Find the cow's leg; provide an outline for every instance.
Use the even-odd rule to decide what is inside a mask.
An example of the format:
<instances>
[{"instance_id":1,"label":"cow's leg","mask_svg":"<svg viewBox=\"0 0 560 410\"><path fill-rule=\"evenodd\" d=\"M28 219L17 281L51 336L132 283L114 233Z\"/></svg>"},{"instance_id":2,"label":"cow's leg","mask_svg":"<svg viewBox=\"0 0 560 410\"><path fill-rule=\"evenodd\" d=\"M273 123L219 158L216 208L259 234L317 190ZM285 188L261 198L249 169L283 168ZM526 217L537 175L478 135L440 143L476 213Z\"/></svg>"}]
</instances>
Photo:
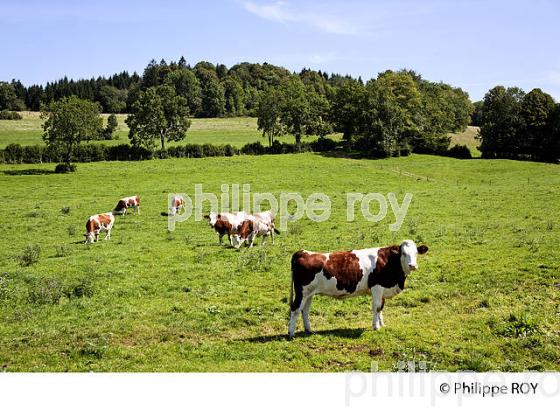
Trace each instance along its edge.
<instances>
[{"instance_id":1,"label":"cow's leg","mask_svg":"<svg viewBox=\"0 0 560 410\"><path fill-rule=\"evenodd\" d=\"M371 288L372 298L372 313L373 315L372 326L374 330L379 330L381 326L379 313L380 313L382 307L383 293L383 289L380 285L376 285Z\"/></svg>"},{"instance_id":2,"label":"cow's leg","mask_svg":"<svg viewBox=\"0 0 560 410\"><path fill-rule=\"evenodd\" d=\"M137 214L140 215L140 206L139 205L137 206L135 212L137 209Z\"/></svg>"},{"instance_id":3,"label":"cow's leg","mask_svg":"<svg viewBox=\"0 0 560 410\"><path fill-rule=\"evenodd\" d=\"M224 235L225 234L218 233L219 243L219 245L222 245L223 241L222 243L222 239Z\"/></svg>"},{"instance_id":4,"label":"cow's leg","mask_svg":"<svg viewBox=\"0 0 560 410\"><path fill-rule=\"evenodd\" d=\"M109 240L111 235L111 229L108 229L106 232L105 240Z\"/></svg>"},{"instance_id":5,"label":"cow's leg","mask_svg":"<svg viewBox=\"0 0 560 410\"><path fill-rule=\"evenodd\" d=\"M309 313L311 305L313 295L310 295L303 299L302 306L302 314L304 325L305 332L308 334L312 333L311 327L309 319Z\"/></svg>"},{"instance_id":6,"label":"cow's leg","mask_svg":"<svg viewBox=\"0 0 560 410\"><path fill-rule=\"evenodd\" d=\"M382 301L381 306L379 310L379 322L381 327L385 326L384 325L383 316L383 309L385 301L385 298L382 298Z\"/></svg>"},{"instance_id":7,"label":"cow's leg","mask_svg":"<svg viewBox=\"0 0 560 410\"><path fill-rule=\"evenodd\" d=\"M271 231L271 235L272 245L274 245L275 241L275 237L274 226Z\"/></svg>"},{"instance_id":8,"label":"cow's leg","mask_svg":"<svg viewBox=\"0 0 560 410\"><path fill-rule=\"evenodd\" d=\"M95 235L95 242L98 242L99 238L99 232L96 232Z\"/></svg>"},{"instance_id":9,"label":"cow's leg","mask_svg":"<svg viewBox=\"0 0 560 410\"><path fill-rule=\"evenodd\" d=\"M300 312L302 310L303 292L303 288L300 286L294 286L295 298L292 303L290 309L290 319L288 333L288 338L293 338L295 333L296 322Z\"/></svg>"}]
</instances>

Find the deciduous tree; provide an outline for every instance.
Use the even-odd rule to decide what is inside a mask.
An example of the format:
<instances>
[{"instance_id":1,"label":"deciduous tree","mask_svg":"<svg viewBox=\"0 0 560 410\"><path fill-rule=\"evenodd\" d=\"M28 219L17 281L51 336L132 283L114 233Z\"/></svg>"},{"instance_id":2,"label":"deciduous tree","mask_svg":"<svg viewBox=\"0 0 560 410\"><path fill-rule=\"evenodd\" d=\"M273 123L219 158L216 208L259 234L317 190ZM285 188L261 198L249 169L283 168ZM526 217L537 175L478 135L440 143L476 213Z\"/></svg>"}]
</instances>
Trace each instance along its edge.
<instances>
[{"instance_id":1,"label":"deciduous tree","mask_svg":"<svg viewBox=\"0 0 560 410\"><path fill-rule=\"evenodd\" d=\"M175 90L167 85L157 87L151 87L141 94L140 98L133 105L133 113L128 116L126 122L129 127L129 138L133 146L142 146L150 150L154 149L157 140L159 139L163 150L165 147L165 142L175 141L179 141L185 138L187 131L191 124L187 114L189 114L187 101L184 97L176 95Z\"/></svg>"},{"instance_id":2,"label":"deciduous tree","mask_svg":"<svg viewBox=\"0 0 560 410\"><path fill-rule=\"evenodd\" d=\"M43 139L50 148L61 154L67 169L71 169L70 164L73 151L82 141L96 139L102 130L102 120L100 114L100 108L97 103L80 99L74 96L50 103L46 112L41 113L41 118L45 120L43 124Z\"/></svg>"}]
</instances>

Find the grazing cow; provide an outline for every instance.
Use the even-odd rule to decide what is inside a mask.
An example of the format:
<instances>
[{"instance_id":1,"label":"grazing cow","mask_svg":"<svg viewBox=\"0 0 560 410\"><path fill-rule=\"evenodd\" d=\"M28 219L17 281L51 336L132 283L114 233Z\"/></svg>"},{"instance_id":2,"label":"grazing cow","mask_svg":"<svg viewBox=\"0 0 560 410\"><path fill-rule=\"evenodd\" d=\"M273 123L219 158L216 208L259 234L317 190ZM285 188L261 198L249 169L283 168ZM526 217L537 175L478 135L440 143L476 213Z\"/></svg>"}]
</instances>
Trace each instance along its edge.
<instances>
[{"instance_id":1,"label":"grazing cow","mask_svg":"<svg viewBox=\"0 0 560 410\"><path fill-rule=\"evenodd\" d=\"M215 230L219 238L219 244L222 244L222 237L227 234L229 242L233 246L231 235L237 233L242 223L249 216L243 211L239 212L231 213L221 213L211 212L203 217L209 220L208 221L209 225Z\"/></svg>"},{"instance_id":2,"label":"grazing cow","mask_svg":"<svg viewBox=\"0 0 560 410\"><path fill-rule=\"evenodd\" d=\"M183 197L177 195L172 198L169 209L171 217L177 214L184 206L185 205L185 201Z\"/></svg>"},{"instance_id":3,"label":"grazing cow","mask_svg":"<svg viewBox=\"0 0 560 410\"><path fill-rule=\"evenodd\" d=\"M302 250L295 253L292 257L291 265L292 271L292 286L290 290L290 301L291 313L288 334L291 339L294 335L296 322L301 310L306 333L310 333L309 312L313 295L325 295L337 298L343 298L372 294L373 329L377 330L384 325L382 313L385 300L399 294L404 288L405 281L410 272L417 269L417 255L426 253L429 248L425 245L418 246L411 240L405 240L401 244L386 247L328 253L319 253ZM295 290L295 300L292 298Z\"/></svg>"},{"instance_id":4,"label":"grazing cow","mask_svg":"<svg viewBox=\"0 0 560 410\"><path fill-rule=\"evenodd\" d=\"M263 244L268 236L271 236L272 240L272 244L274 244L274 233L279 234L280 232L274 227L274 223L266 219L264 220L257 216L257 214L244 220L238 230L238 233L232 236L232 247L239 248L246 240L250 247L253 247L255 238L259 236L263 236L263 240L261 244Z\"/></svg>"},{"instance_id":5,"label":"grazing cow","mask_svg":"<svg viewBox=\"0 0 560 410\"><path fill-rule=\"evenodd\" d=\"M115 214L119 214L126 215L128 208L134 208L134 213L140 214L140 206L139 202L140 200L138 195L134 196L123 198L119 200L113 212Z\"/></svg>"},{"instance_id":6,"label":"grazing cow","mask_svg":"<svg viewBox=\"0 0 560 410\"><path fill-rule=\"evenodd\" d=\"M85 243L90 243L97 242L99 238L99 233L105 230L106 234L105 239L106 240L110 239L111 234L111 230L114 224L115 218L112 212L101 214L97 214L90 217L87 222L86 225Z\"/></svg>"}]
</instances>

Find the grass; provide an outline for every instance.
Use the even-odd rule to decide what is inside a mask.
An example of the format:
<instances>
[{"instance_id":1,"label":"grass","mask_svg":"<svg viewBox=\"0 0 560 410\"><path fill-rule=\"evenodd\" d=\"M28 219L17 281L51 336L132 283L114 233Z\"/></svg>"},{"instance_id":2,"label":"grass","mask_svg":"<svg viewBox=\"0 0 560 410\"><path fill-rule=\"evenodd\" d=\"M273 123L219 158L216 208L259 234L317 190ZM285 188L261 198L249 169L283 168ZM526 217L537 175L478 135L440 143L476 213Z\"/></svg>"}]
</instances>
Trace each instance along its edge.
<instances>
[{"instance_id":1,"label":"grass","mask_svg":"<svg viewBox=\"0 0 560 410\"><path fill-rule=\"evenodd\" d=\"M62 175L47 173L53 165L1 165L0 172L3 211L0 217L0 365L8 371L328 371L368 370L377 361L380 370L396 370L406 361L424 362L429 370L560 370L560 290L554 286L560 282L560 227L557 223L560 181L557 165L501 160L461 160L420 155L376 161L325 157L315 154L275 156L163 160L80 164L76 174ZM371 330L371 302L367 296L342 301L316 297L310 313L315 335L303 336L301 320L294 341L286 340L291 254L301 248L326 251L392 244L406 237L430 245L430 252L419 259L419 270L410 275L405 292L386 303L384 313L386 327L376 333ZM194 193L194 183L203 183L204 192L220 193L221 184L250 183L252 192L300 192L305 196L313 192L325 192L332 200L332 218L319 224L306 219L291 223L274 246L234 249L218 246L216 236L205 223L188 220L169 233L164 212L168 192ZM379 223L346 222L345 192L395 192L400 201L407 191L414 195L407 217L398 233L388 231L393 216ZM87 246L82 243L86 219L92 214L112 209L120 196L140 194L143 214L117 217L111 240ZM20 264L20 256L39 245L41 252L31 265Z\"/></svg>"},{"instance_id":2,"label":"grass","mask_svg":"<svg viewBox=\"0 0 560 410\"><path fill-rule=\"evenodd\" d=\"M477 136L479 129L478 127L468 126L464 132L459 133L451 134L451 142L450 146L457 145L466 145L470 150L473 157L480 157L481 154L477 147L481 144L475 137Z\"/></svg>"},{"instance_id":3,"label":"grass","mask_svg":"<svg viewBox=\"0 0 560 410\"><path fill-rule=\"evenodd\" d=\"M169 146L188 143L197 144L211 143L216 144L223 144L227 143L239 147L251 142L260 141L266 146L267 141L257 129L257 123L256 118L246 117L237 117L235 118L192 118L192 124L187 133L186 139L178 143L168 144ZM0 149L11 143L17 143L25 145L43 144L42 137L42 121L38 112L22 112L23 119L18 121L10 120L0 120ZM118 139L106 141L96 141L109 145L128 143L128 128L125 122L126 114L118 114L118 127L116 131ZM293 142L293 136L284 136L279 139L283 142ZM108 117L107 113L102 115L105 122Z\"/></svg>"}]
</instances>

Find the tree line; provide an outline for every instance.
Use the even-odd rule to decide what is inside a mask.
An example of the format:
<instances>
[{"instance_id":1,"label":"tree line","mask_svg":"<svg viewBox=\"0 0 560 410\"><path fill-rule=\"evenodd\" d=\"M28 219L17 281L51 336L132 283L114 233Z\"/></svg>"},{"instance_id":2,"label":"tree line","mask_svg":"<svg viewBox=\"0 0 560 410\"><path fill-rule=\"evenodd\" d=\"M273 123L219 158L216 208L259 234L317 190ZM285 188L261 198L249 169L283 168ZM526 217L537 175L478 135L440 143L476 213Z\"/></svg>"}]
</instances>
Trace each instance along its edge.
<instances>
[{"instance_id":1,"label":"tree line","mask_svg":"<svg viewBox=\"0 0 560 410\"><path fill-rule=\"evenodd\" d=\"M472 120L473 124L480 126L479 136L480 144L479 148L484 158L499 158L522 159L556 162L560 159L560 104L556 103L552 97L538 88L534 89L527 93L517 87L506 88L502 86L497 86L488 91L483 101L475 103L475 109Z\"/></svg>"}]
</instances>

